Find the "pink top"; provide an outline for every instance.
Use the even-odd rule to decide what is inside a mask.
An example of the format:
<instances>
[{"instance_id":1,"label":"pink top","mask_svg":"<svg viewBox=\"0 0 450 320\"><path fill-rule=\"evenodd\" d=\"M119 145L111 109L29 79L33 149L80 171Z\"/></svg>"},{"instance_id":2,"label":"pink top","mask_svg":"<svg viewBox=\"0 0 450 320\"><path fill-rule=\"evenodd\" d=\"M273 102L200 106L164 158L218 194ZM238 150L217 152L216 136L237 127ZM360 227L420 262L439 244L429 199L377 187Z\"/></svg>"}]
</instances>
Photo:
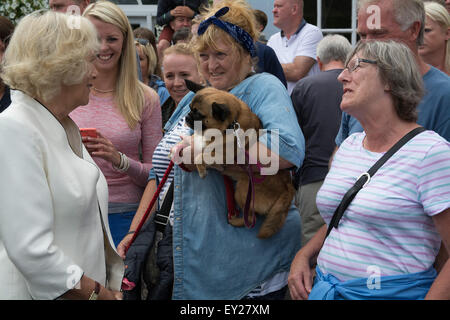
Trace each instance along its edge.
<instances>
[{"instance_id":1,"label":"pink top","mask_svg":"<svg viewBox=\"0 0 450 320\"><path fill-rule=\"evenodd\" d=\"M147 182L149 172L152 167L152 158L154 150L162 137L162 127L161 110L158 95L153 91L148 90L152 94L146 94L145 107L141 119L133 130L130 130L125 120L116 107L113 97L99 97L91 93L88 105L79 107L69 114L80 128L95 128L104 136L111 141L117 150L125 154L129 158L130 167L126 173L122 173L112 167L111 163L101 158L97 157L93 158L97 164L101 169L107 180L109 192L109 202L122 203L138 203L140 200ZM142 151L143 163L139 159L139 146L142 142Z\"/></svg>"}]
</instances>

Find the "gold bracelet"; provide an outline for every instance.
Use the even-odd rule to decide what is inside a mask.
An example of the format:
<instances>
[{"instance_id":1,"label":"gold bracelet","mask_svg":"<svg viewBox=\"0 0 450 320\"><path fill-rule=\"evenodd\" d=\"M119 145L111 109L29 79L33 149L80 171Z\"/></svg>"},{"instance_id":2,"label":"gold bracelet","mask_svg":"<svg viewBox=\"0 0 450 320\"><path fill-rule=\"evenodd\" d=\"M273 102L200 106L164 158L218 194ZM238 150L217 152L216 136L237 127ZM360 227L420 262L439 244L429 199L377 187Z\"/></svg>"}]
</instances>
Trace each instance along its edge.
<instances>
[{"instance_id":1,"label":"gold bracelet","mask_svg":"<svg viewBox=\"0 0 450 320\"><path fill-rule=\"evenodd\" d=\"M94 289L91 294L89 298L89 300L97 300L100 292L101 287L99 283L96 281L95 280L95 285Z\"/></svg>"}]
</instances>

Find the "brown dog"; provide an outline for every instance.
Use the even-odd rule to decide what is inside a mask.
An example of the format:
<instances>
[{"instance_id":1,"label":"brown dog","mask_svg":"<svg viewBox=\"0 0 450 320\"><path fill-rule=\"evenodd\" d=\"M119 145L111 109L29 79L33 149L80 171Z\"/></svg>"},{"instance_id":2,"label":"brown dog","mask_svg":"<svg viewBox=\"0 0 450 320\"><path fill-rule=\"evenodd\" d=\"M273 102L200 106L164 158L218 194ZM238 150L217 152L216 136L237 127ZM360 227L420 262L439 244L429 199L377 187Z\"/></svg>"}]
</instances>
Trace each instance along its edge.
<instances>
[{"instance_id":1,"label":"brown dog","mask_svg":"<svg viewBox=\"0 0 450 320\"><path fill-rule=\"evenodd\" d=\"M246 133L252 128L257 133L262 126L259 119L246 104L230 93L213 88L201 88L192 82L186 81L188 88L196 93L190 105L191 110L186 118L186 122L191 128L195 129L194 121L201 121L202 132L212 128L217 129L225 135L226 129L234 129L238 126ZM268 238L280 230L284 223L295 192L291 182L291 177L289 171L283 170L276 174L262 176L258 173L253 173L255 179L263 182L254 184L254 211L261 215L265 215L265 219L258 233L258 238ZM222 174L227 175L236 182L234 198L241 209L245 207L249 184L249 175L245 168L240 168L225 166ZM221 164L227 163L227 138L223 137L223 154L218 156L215 149L208 154L204 153L198 155L195 160L199 175L203 178L206 174L207 163L211 163L211 157L221 160ZM246 134L244 139L239 142L235 135L232 141L233 153L235 162L240 148L248 151L250 141L256 141ZM244 218L233 217L228 222L234 226L241 227L245 225ZM203 151L209 144L203 143ZM250 209L249 221L253 219Z\"/></svg>"}]
</instances>

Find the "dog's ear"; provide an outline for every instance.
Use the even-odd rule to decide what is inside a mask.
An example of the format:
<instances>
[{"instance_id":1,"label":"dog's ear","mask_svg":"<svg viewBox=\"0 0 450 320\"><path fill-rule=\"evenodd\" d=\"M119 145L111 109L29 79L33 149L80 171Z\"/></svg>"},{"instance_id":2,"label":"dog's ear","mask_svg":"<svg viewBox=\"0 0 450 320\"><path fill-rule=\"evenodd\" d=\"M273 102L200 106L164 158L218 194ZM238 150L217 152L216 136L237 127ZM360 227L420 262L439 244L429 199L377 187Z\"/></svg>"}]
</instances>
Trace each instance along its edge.
<instances>
[{"instance_id":1,"label":"dog's ear","mask_svg":"<svg viewBox=\"0 0 450 320\"><path fill-rule=\"evenodd\" d=\"M227 105L214 102L212 104L212 113L214 118L222 122L225 121L230 114L230 111Z\"/></svg>"},{"instance_id":2,"label":"dog's ear","mask_svg":"<svg viewBox=\"0 0 450 320\"><path fill-rule=\"evenodd\" d=\"M204 88L206 88L205 87L201 85L187 79L184 79L187 87L189 90L194 92L195 93L200 90Z\"/></svg>"}]
</instances>

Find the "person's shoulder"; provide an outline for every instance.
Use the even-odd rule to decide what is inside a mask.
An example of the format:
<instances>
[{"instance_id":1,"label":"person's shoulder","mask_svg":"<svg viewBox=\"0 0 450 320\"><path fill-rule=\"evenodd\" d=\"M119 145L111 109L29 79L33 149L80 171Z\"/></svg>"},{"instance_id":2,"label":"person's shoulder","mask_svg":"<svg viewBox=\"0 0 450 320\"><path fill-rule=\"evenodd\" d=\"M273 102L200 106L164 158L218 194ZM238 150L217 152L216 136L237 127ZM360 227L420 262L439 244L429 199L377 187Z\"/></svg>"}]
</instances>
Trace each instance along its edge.
<instances>
[{"instance_id":1,"label":"person's shoulder","mask_svg":"<svg viewBox=\"0 0 450 320\"><path fill-rule=\"evenodd\" d=\"M146 101L146 105L155 101L155 99L159 99L159 97L157 93L154 89L147 85L141 82L141 87L144 93L145 101Z\"/></svg>"},{"instance_id":2,"label":"person's shoulder","mask_svg":"<svg viewBox=\"0 0 450 320\"><path fill-rule=\"evenodd\" d=\"M450 77L446 74L438 69L430 65L430 69L423 77L424 82L426 86L427 90L437 90L450 93L450 90L448 90L450 87Z\"/></svg>"},{"instance_id":3,"label":"person's shoulder","mask_svg":"<svg viewBox=\"0 0 450 320\"><path fill-rule=\"evenodd\" d=\"M422 145L429 147L431 147L437 145L443 145L447 146L448 151L450 151L450 142L448 141L433 130L427 130L422 133L414 137L412 141L419 142L427 141L424 145L422 142Z\"/></svg>"},{"instance_id":4,"label":"person's shoulder","mask_svg":"<svg viewBox=\"0 0 450 320\"><path fill-rule=\"evenodd\" d=\"M321 29L315 25L312 24L307 22L304 27L305 30L309 30L320 31L321 33Z\"/></svg>"},{"instance_id":5,"label":"person's shoulder","mask_svg":"<svg viewBox=\"0 0 450 320\"><path fill-rule=\"evenodd\" d=\"M450 158L450 142L448 141L437 133L431 130L427 130L422 133L416 136L411 140L409 144L409 148L405 148L415 155L421 155L424 157L418 161L422 163L426 159L434 159L431 161L442 161L439 159L446 159L447 164Z\"/></svg>"},{"instance_id":6,"label":"person's shoulder","mask_svg":"<svg viewBox=\"0 0 450 320\"><path fill-rule=\"evenodd\" d=\"M323 71L315 74L309 75L299 80L296 85L295 88L299 86L305 87L309 87L313 86L319 89L328 90L331 88L323 86L331 84L339 84L337 77L340 73L342 69Z\"/></svg>"},{"instance_id":7,"label":"person's shoulder","mask_svg":"<svg viewBox=\"0 0 450 320\"><path fill-rule=\"evenodd\" d=\"M40 114L37 110L33 109L37 106L26 105L26 102L22 101L19 99L15 99L7 109L0 114L0 136L2 139L23 141L27 141L31 138L34 139L40 135L38 128L39 126L39 122L42 121Z\"/></svg>"},{"instance_id":8,"label":"person's shoulder","mask_svg":"<svg viewBox=\"0 0 450 320\"><path fill-rule=\"evenodd\" d=\"M271 36L270 37L268 41L267 42L267 46L271 47L277 43L277 42L281 41L281 32L277 32Z\"/></svg>"},{"instance_id":9,"label":"person's shoulder","mask_svg":"<svg viewBox=\"0 0 450 320\"><path fill-rule=\"evenodd\" d=\"M300 33L303 35L308 35L322 38L323 37L322 30L316 26L312 24L308 23L306 23Z\"/></svg>"},{"instance_id":10,"label":"person's shoulder","mask_svg":"<svg viewBox=\"0 0 450 320\"><path fill-rule=\"evenodd\" d=\"M251 87L256 90L273 90L279 86L280 85L285 92L287 90L286 89L279 79L277 77L270 73L266 72L261 72L263 73L257 73L248 78L241 82L240 86Z\"/></svg>"}]
</instances>

